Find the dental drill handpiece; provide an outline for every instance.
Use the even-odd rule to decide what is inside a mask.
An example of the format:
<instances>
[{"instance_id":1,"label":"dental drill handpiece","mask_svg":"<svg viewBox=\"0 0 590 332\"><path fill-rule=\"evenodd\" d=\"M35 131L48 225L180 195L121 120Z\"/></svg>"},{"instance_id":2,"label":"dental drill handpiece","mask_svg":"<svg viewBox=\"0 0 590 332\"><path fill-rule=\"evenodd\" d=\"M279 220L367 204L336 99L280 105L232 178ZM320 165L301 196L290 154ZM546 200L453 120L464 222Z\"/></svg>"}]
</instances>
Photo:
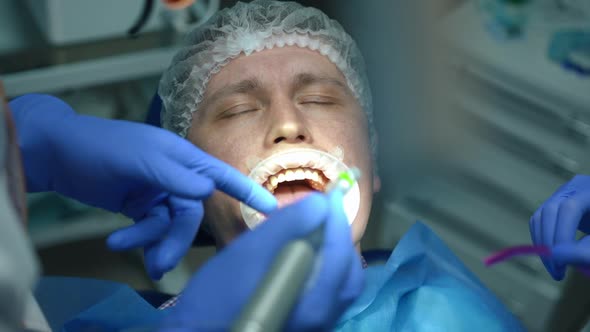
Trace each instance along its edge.
<instances>
[{"instance_id":1,"label":"dental drill handpiece","mask_svg":"<svg viewBox=\"0 0 590 332\"><path fill-rule=\"evenodd\" d=\"M309 277L324 239L325 226L323 224L306 237L295 240L284 246L275 259L269 270L262 280L252 297L246 305L232 326L231 332L257 332L278 331L282 330L284 325L304 288ZM356 168L352 168L347 171L343 172L333 181L329 184L325 192L328 195L337 190L344 195L353 187L360 177L360 171Z\"/></svg>"}]
</instances>

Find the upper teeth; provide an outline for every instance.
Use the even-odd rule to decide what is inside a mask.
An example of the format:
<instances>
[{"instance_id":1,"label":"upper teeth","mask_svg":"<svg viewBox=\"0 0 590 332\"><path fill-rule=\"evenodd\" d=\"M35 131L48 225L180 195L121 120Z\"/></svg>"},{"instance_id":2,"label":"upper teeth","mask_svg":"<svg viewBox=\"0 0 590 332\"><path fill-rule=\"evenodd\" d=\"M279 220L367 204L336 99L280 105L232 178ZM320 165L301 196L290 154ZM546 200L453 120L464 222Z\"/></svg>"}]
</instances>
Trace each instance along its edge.
<instances>
[{"instance_id":1,"label":"upper teeth","mask_svg":"<svg viewBox=\"0 0 590 332\"><path fill-rule=\"evenodd\" d=\"M306 181L309 186L318 191L325 191L328 182L337 179L340 173L349 169L343 161L342 151L335 156L324 151L307 148L291 148L287 150L278 151L255 165L250 171L249 177L257 183L259 183L274 194L278 186L287 181ZM360 192L358 184L355 184L351 190L343 197L343 207L350 224L355 220L360 204ZM249 228L253 229L263 221L265 217L260 213L241 202L240 208L244 221ZM249 168L254 163L249 162Z\"/></svg>"},{"instance_id":2,"label":"upper teeth","mask_svg":"<svg viewBox=\"0 0 590 332\"><path fill-rule=\"evenodd\" d=\"M299 180L307 180L308 184L315 190L322 191L328 181L321 171L309 168L303 168L298 168L284 169L275 174L271 176L265 181L264 185L269 192L274 192L274 191L280 183Z\"/></svg>"}]
</instances>

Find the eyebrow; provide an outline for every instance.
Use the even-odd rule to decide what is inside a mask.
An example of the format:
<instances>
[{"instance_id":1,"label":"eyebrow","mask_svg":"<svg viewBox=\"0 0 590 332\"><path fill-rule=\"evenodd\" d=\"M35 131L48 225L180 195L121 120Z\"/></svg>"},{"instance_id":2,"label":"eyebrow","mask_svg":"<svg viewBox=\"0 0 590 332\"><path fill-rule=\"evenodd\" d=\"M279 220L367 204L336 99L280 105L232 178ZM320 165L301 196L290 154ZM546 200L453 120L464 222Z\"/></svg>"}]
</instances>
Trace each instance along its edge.
<instances>
[{"instance_id":1,"label":"eyebrow","mask_svg":"<svg viewBox=\"0 0 590 332\"><path fill-rule=\"evenodd\" d=\"M293 85L294 91L296 91L310 85L317 84L327 84L336 86L344 92L350 95L350 91L348 85L341 80L337 78L329 76L322 76L311 73L301 73L295 76Z\"/></svg>"},{"instance_id":2,"label":"eyebrow","mask_svg":"<svg viewBox=\"0 0 590 332\"><path fill-rule=\"evenodd\" d=\"M224 87L213 93L209 99L212 102L219 100L231 95L236 94L246 94L260 89L262 85L260 81L256 78L248 78L233 84L228 85Z\"/></svg>"},{"instance_id":3,"label":"eyebrow","mask_svg":"<svg viewBox=\"0 0 590 332\"><path fill-rule=\"evenodd\" d=\"M257 78L248 78L235 83L231 84L224 87L215 92L208 98L209 102L215 102L231 95L238 94L247 94L262 88L262 82ZM337 87L347 94L352 95L347 85L339 79L329 76L322 76L311 73L300 73L295 76L292 83L294 92L308 86L315 84L329 84Z\"/></svg>"}]
</instances>

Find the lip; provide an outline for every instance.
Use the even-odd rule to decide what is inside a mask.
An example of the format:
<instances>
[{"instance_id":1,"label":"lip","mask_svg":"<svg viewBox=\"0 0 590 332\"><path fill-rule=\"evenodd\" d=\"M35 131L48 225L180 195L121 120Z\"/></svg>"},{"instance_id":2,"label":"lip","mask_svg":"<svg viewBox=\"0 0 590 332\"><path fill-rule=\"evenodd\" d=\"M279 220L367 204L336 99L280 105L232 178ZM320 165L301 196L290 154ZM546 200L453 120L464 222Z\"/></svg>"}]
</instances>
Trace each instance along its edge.
<instances>
[{"instance_id":1,"label":"lip","mask_svg":"<svg viewBox=\"0 0 590 332\"><path fill-rule=\"evenodd\" d=\"M300 168L310 168L321 171L330 181L334 180L343 169L340 167L331 167L335 164L342 163L342 156L337 156L332 153L322 150L310 148L293 148L273 153L257 163L250 171L249 177L261 185L271 176L284 169Z\"/></svg>"},{"instance_id":2,"label":"lip","mask_svg":"<svg viewBox=\"0 0 590 332\"><path fill-rule=\"evenodd\" d=\"M336 149L340 154L340 156L321 150L309 148L292 148L285 150L279 151L272 154L261 161L250 171L249 177L261 185L271 176L284 169L289 169L302 167L307 168L312 168L321 171L331 181L335 180L341 172L348 171L350 168L342 161L343 157L341 150ZM358 212L360 205L360 190L357 182L352 189L343 197L343 203L344 211L348 219L349 224L352 224ZM265 220L265 216L240 202L240 207L243 219L247 226L252 229Z\"/></svg>"}]
</instances>

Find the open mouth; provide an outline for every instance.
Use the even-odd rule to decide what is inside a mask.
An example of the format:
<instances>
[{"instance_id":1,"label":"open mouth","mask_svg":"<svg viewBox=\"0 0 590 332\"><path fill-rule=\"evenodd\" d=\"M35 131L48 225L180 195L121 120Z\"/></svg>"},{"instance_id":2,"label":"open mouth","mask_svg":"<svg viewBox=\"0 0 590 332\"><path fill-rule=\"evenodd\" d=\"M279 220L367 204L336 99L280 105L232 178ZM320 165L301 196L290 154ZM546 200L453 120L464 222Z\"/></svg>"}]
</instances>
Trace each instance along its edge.
<instances>
[{"instance_id":1,"label":"open mouth","mask_svg":"<svg viewBox=\"0 0 590 332\"><path fill-rule=\"evenodd\" d=\"M335 180L340 173L350 169L342 162L343 156L339 157L320 150L300 148L279 152L258 163L250 172L249 177L264 187L276 197L279 208L292 204L313 192L324 192L331 181ZM343 198L343 206L350 224L354 221L360 205L360 191L357 183ZM264 220L265 216L241 203L240 207L244 221L251 230Z\"/></svg>"},{"instance_id":2,"label":"open mouth","mask_svg":"<svg viewBox=\"0 0 590 332\"><path fill-rule=\"evenodd\" d=\"M323 171L311 168L296 167L298 168L283 169L269 177L262 185L276 197L278 202L279 208L290 204L301 199L310 193L315 191L324 192L330 180L324 175Z\"/></svg>"},{"instance_id":3,"label":"open mouth","mask_svg":"<svg viewBox=\"0 0 590 332\"><path fill-rule=\"evenodd\" d=\"M266 189L273 193L280 185L296 183L305 185L317 191L323 191L330 180L324 175L323 171L310 168L295 168L293 169L283 169L268 178L263 184Z\"/></svg>"}]
</instances>

